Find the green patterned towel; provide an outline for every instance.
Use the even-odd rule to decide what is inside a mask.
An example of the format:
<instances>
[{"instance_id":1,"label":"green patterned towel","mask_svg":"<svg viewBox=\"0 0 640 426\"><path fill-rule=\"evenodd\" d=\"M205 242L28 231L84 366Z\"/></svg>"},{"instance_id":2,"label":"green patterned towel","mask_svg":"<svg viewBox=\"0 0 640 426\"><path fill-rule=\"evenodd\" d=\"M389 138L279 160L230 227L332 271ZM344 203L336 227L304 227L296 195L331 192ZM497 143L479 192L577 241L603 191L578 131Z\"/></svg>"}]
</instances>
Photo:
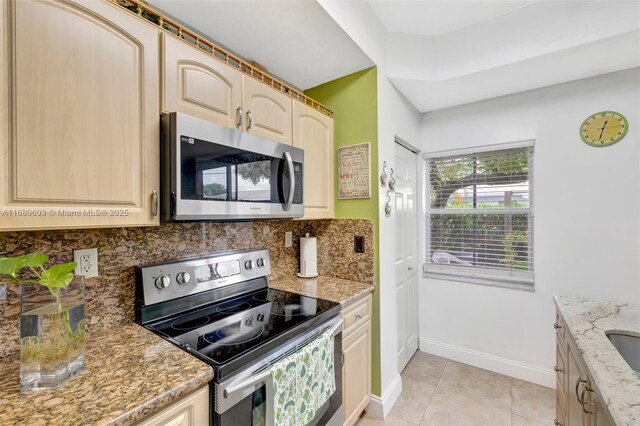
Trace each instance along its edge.
<instances>
[{"instance_id":1,"label":"green patterned towel","mask_svg":"<svg viewBox=\"0 0 640 426\"><path fill-rule=\"evenodd\" d=\"M305 346L296 354L299 358L296 371L296 380L297 394L296 405L297 425L305 425L313 420L317 407L317 392L318 384L315 359L315 354L318 350L317 339Z\"/></svg>"},{"instance_id":2,"label":"green patterned towel","mask_svg":"<svg viewBox=\"0 0 640 426\"><path fill-rule=\"evenodd\" d=\"M317 361L318 365L315 370L317 371L319 389L317 395L316 409L319 409L331 396L336 391L334 364L334 337L332 331L326 331L317 339L319 351L317 355Z\"/></svg>"},{"instance_id":3,"label":"green patterned towel","mask_svg":"<svg viewBox=\"0 0 640 426\"><path fill-rule=\"evenodd\" d=\"M296 402L296 367L298 358L297 353L291 356L277 362L270 369L273 378L274 418L275 426L300 426L296 421L295 400Z\"/></svg>"},{"instance_id":4,"label":"green patterned towel","mask_svg":"<svg viewBox=\"0 0 640 426\"><path fill-rule=\"evenodd\" d=\"M332 331L326 331L297 352L283 360L277 362L270 368L273 376L274 398L274 426L300 426L305 425L312 421L317 411L329 398L335 391L334 355L333 336Z\"/></svg>"}]
</instances>

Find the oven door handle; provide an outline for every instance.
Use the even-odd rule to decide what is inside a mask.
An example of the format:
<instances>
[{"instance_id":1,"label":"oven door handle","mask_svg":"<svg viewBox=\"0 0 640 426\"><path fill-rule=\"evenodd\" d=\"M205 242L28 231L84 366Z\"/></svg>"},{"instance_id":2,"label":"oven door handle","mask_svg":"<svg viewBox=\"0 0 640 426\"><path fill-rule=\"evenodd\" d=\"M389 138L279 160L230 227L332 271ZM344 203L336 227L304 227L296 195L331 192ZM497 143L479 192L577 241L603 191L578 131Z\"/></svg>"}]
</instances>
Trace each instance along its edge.
<instances>
[{"instance_id":1,"label":"oven door handle","mask_svg":"<svg viewBox=\"0 0 640 426\"><path fill-rule=\"evenodd\" d=\"M334 324L330 327L331 333L332 331L333 336L335 336L341 332L343 323L344 322L342 318L338 318L338 319L335 324Z\"/></svg>"},{"instance_id":2,"label":"oven door handle","mask_svg":"<svg viewBox=\"0 0 640 426\"><path fill-rule=\"evenodd\" d=\"M290 152L284 152L284 156L289 174L289 193L288 198L284 206L284 211L289 211L293 202L296 182L294 169L293 162Z\"/></svg>"},{"instance_id":3,"label":"oven door handle","mask_svg":"<svg viewBox=\"0 0 640 426\"><path fill-rule=\"evenodd\" d=\"M250 387L254 387L261 383L271 380L271 374L270 370L265 370L265 371L241 381L238 383L232 384L226 387L223 392L224 397L227 398Z\"/></svg>"}]
</instances>

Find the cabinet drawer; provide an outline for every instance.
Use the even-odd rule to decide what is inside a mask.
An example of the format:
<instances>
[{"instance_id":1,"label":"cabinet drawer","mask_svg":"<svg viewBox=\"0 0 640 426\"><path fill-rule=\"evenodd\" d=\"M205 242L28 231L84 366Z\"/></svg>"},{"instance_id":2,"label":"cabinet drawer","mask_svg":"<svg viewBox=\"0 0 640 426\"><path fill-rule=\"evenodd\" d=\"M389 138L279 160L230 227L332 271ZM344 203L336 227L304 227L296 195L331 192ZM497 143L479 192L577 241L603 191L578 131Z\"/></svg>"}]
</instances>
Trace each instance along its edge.
<instances>
[{"instance_id":1,"label":"cabinet drawer","mask_svg":"<svg viewBox=\"0 0 640 426\"><path fill-rule=\"evenodd\" d=\"M350 333L370 319L371 315L371 303L372 299L370 294L364 298L348 308L341 313L344 321L343 326L343 339L347 337Z\"/></svg>"},{"instance_id":2,"label":"cabinet drawer","mask_svg":"<svg viewBox=\"0 0 640 426\"><path fill-rule=\"evenodd\" d=\"M137 426L198 426L209 423L209 387L205 386L199 390L179 400L168 407L146 419L135 425Z\"/></svg>"}]
</instances>

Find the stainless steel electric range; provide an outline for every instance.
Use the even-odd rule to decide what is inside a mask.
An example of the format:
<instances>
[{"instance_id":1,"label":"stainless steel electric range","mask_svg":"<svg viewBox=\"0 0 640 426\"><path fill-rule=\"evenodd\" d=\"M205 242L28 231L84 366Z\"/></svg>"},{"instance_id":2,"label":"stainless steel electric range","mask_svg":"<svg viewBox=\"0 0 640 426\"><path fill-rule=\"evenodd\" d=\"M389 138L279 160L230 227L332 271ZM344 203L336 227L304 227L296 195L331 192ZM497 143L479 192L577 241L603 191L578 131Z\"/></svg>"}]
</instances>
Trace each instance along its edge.
<instances>
[{"instance_id":1,"label":"stainless steel electric range","mask_svg":"<svg viewBox=\"0 0 640 426\"><path fill-rule=\"evenodd\" d=\"M343 424L342 395L342 356L340 307L338 303L267 288L267 277L272 270L268 250L250 250L214 254L206 257L194 258L136 267L136 321L145 327L212 366L216 374L211 384L211 424L215 426L273 426L273 382L269 366L299 350L329 328L334 333L334 363L336 391L318 411L310 425Z\"/></svg>"}]
</instances>

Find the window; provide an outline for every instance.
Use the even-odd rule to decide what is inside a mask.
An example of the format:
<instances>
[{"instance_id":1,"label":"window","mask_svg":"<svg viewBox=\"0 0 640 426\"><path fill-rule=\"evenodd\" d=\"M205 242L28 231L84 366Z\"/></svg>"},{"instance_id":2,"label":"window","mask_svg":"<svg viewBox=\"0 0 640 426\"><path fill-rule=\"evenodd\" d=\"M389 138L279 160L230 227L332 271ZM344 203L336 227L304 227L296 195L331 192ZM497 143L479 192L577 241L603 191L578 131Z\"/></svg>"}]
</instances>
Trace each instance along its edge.
<instances>
[{"instance_id":1,"label":"window","mask_svg":"<svg viewBox=\"0 0 640 426\"><path fill-rule=\"evenodd\" d=\"M464 152L425 154L425 258L424 271L426 276L484 284L533 289L533 140Z\"/></svg>"}]
</instances>

